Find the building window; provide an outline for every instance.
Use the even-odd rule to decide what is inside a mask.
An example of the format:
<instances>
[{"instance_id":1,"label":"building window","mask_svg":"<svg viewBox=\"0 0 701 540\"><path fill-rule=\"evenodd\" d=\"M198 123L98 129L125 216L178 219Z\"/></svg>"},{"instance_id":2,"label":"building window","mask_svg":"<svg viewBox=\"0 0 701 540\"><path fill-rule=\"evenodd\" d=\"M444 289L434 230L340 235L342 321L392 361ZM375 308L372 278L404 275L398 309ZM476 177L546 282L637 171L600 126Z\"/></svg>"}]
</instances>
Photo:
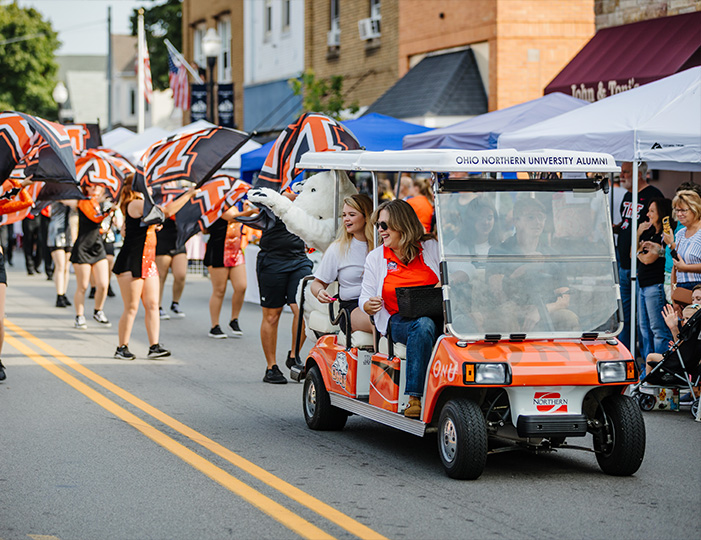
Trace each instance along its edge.
<instances>
[{"instance_id":1,"label":"building window","mask_svg":"<svg viewBox=\"0 0 701 540\"><path fill-rule=\"evenodd\" d=\"M221 39L221 52L218 61L218 80L221 82L231 82L232 78L231 71L231 24L229 18L219 20L218 25L218 33Z\"/></svg>"},{"instance_id":2,"label":"building window","mask_svg":"<svg viewBox=\"0 0 701 540\"><path fill-rule=\"evenodd\" d=\"M270 42L272 38L273 18L272 0L265 0L264 11L264 42Z\"/></svg>"},{"instance_id":3,"label":"building window","mask_svg":"<svg viewBox=\"0 0 701 540\"><path fill-rule=\"evenodd\" d=\"M370 17L376 19L380 19L381 17L381 0L370 0Z\"/></svg>"},{"instance_id":4,"label":"building window","mask_svg":"<svg viewBox=\"0 0 701 540\"><path fill-rule=\"evenodd\" d=\"M135 116L137 112L136 109L136 93L137 93L136 89L132 86L131 88L130 86L129 97L129 108L130 114L131 116Z\"/></svg>"},{"instance_id":5,"label":"building window","mask_svg":"<svg viewBox=\"0 0 701 540\"><path fill-rule=\"evenodd\" d=\"M330 26L327 35L327 43L328 47L340 47L340 0L330 0Z\"/></svg>"},{"instance_id":6,"label":"building window","mask_svg":"<svg viewBox=\"0 0 701 540\"><path fill-rule=\"evenodd\" d=\"M283 0L282 5L282 29L283 33L289 32L291 25L291 0Z\"/></svg>"},{"instance_id":7,"label":"building window","mask_svg":"<svg viewBox=\"0 0 701 540\"><path fill-rule=\"evenodd\" d=\"M193 34L193 59L196 64L201 68L206 68L206 59L203 50L202 45L202 41L204 37L206 29L204 23L203 23L195 28Z\"/></svg>"}]
</instances>

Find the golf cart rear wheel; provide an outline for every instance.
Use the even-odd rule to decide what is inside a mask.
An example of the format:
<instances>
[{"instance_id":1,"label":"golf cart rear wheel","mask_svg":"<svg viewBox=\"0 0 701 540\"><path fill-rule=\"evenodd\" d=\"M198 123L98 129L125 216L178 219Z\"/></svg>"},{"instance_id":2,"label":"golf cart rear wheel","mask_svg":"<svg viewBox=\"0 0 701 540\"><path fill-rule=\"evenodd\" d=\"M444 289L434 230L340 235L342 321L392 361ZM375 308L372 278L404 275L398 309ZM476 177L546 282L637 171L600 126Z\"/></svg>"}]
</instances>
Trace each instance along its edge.
<instances>
[{"instance_id":1,"label":"golf cart rear wheel","mask_svg":"<svg viewBox=\"0 0 701 540\"><path fill-rule=\"evenodd\" d=\"M331 405L329 395L325 387L324 382L318 367L315 365L309 370L304 381L303 400L303 408L305 420L309 428L316 430L339 430L344 427L348 416L347 412Z\"/></svg>"},{"instance_id":2,"label":"golf cart rear wheel","mask_svg":"<svg viewBox=\"0 0 701 540\"><path fill-rule=\"evenodd\" d=\"M646 440L645 427L639 405L630 397L618 394L604 398L597 413L597 419L602 423L601 430L594 434L594 443L598 463L603 472L610 475L619 476L628 476L633 474L639 469L644 457Z\"/></svg>"},{"instance_id":3,"label":"golf cart rear wheel","mask_svg":"<svg viewBox=\"0 0 701 540\"><path fill-rule=\"evenodd\" d=\"M481 475L486 464L487 450L487 433L485 419L479 407L475 402L465 399L455 399L447 402L441 411L438 429L438 447L441 460L448 477L459 479L476 479Z\"/></svg>"}]
</instances>

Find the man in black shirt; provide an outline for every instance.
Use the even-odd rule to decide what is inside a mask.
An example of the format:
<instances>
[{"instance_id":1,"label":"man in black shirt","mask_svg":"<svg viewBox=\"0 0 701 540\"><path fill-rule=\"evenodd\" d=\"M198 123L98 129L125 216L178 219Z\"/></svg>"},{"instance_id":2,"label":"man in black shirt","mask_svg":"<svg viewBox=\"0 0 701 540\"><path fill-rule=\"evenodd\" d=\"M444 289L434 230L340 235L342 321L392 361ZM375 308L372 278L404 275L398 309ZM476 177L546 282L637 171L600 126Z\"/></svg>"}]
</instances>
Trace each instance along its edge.
<instances>
[{"instance_id":1,"label":"man in black shirt","mask_svg":"<svg viewBox=\"0 0 701 540\"><path fill-rule=\"evenodd\" d=\"M630 310L632 289L631 280L631 255L633 208L632 199L633 182L632 175L633 166L631 162L625 162L621 164L620 185L628 191L624 196L620 207L622 219L622 223L614 225L614 232L618 233L617 256L619 268L619 277L624 316L624 327L619 337L620 341L635 355L635 345L630 343ZM638 195L637 214L638 224L648 220L647 213L650 201L655 198L663 198L664 196L659 189L649 185L646 180L647 176L647 166L646 162L640 162L638 169Z\"/></svg>"},{"instance_id":2,"label":"man in black shirt","mask_svg":"<svg viewBox=\"0 0 701 540\"><path fill-rule=\"evenodd\" d=\"M286 384L287 380L277 367L276 358L277 339L279 319L285 304L289 305L294 315L292 327L292 348L287 361L288 368L294 359L289 356L294 354L296 342L296 329L299 317L299 310L296 300L297 287L302 278L312 273L312 262L307 258L304 242L298 237L288 231L284 223L276 217L273 227L263 231L259 244L260 250L257 259L256 269L260 293L260 301L263 311L261 326L261 340L267 366L263 382L275 384ZM300 339L304 340L304 332Z\"/></svg>"}]
</instances>

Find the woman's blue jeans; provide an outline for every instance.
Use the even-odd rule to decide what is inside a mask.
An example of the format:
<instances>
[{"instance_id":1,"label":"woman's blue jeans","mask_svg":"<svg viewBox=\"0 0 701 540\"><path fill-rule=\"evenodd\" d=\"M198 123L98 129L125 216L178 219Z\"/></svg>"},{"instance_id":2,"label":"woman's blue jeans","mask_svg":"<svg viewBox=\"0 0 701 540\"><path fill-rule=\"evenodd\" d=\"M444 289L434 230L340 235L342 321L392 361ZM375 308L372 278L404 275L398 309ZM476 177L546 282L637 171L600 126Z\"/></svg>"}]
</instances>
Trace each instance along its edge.
<instances>
[{"instance_id":1,"label":"woman's blue jeans","mask_svg":"<svg viewBox=\"0 0 701 540\"><path fill-rule=\"evenodd\" d=\"M663 354L668 350L672 335L662 316L662 311L666 303L664 286L662 283L638 288L638 318L639 340L643 361L652 352Z\"/></svg>"},{"instance_id":2,"label":"woman's blue jeans","mask_svg":"<svg viewBox=\"0 0 701 540\"><path fill-rule=\"evenodd\" d=\"M421 397L423 393L427 368L431 357L433 346L438 337L438 330L434 321L428 317L422 317L414 319L402 317L399 313L390 317L391 336L393 341L405 344L407 349L406 356L407 365L405 393L410 396Z\"/></svg>"}]
</instances>

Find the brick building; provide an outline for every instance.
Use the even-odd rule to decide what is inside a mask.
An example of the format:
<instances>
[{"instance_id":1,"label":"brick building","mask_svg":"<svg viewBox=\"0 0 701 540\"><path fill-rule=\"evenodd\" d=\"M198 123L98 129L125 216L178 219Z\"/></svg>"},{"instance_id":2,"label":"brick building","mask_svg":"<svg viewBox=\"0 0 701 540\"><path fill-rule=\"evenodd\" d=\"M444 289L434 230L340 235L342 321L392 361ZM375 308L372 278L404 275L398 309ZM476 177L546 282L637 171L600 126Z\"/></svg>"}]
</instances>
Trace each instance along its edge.
<instances>
[{"instance_id":1,"label":"brick building","mask_svg":"<svg viewBox=\"0 0 701 540\"><path fill-rule=\"evenodd\" d=\"M434 0L335 0L323 1L305 0L305 27L316 31L307 31L305 42L305 65L319 76L344 75L348 101L357 101L362 106L368 106L381 96L401 77L428 55L451 51L469 46L472 50L488 102L488 110L499 109L542 96L542 89L586 42L594 32L593 0Z\"/></svg>"}]
</instances>

